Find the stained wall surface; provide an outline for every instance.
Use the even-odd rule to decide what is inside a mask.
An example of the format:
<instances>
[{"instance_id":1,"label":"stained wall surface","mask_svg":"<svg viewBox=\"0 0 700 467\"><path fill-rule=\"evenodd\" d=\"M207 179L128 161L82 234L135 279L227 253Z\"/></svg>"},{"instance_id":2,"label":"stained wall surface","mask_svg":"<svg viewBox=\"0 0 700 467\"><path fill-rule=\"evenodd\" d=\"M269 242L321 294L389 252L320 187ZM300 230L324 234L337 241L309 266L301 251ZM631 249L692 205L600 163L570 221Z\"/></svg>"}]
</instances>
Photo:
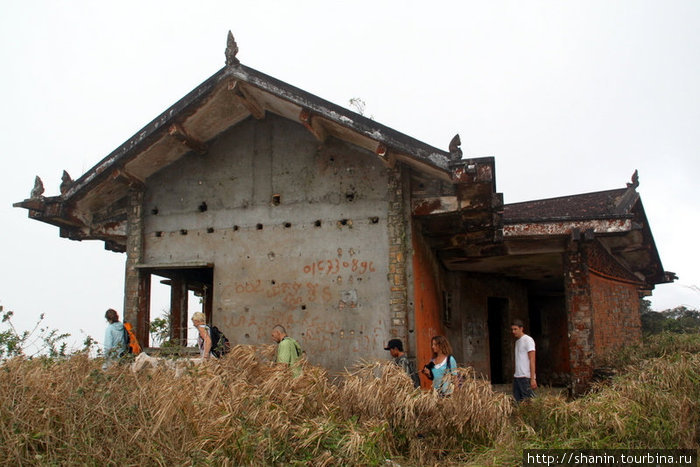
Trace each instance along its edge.
<instances>
[{"instance_id":1,"label":"stained wall surface","mask_svg":"<svg viewBox=\"0 0 700 467\"><path fill-rule=\"evenodd\" d=\"M521 281L494 275L458 273L454 275L449 282L454 285L452 321L446 331L459 364L472 366L477 374L491 379L490 346L489 319L489 299L500 299L504 306L502 310L495 312L501 314L497 347L501 353L502 361L500 367L501 377L507 380L512 377L513 368L513 339L510 333L510 322L518 317L526 323L526 332L529 325L528 318L528 298L526 285Z\"/></svg>"},{"instance_id":2,"label":"stained wall surface","mask_svg":"<svg viewBox=\"0 0 700 467\"><path fill-rule=\"evenodd\" d=\"M213 321L235 344L271 343L270 330L276 324L282 324L302 345L310 361L336 371L362 359L387 359L383 347L390 332L387 216L390 211L389 172L374 154L333 139L320 143L300 124L269 114L262 120L247 120L219 136L205 156L190 154L148 179L144 204L145 218L145 263L162 265L193 262L214 264Z\"/></svg>"}]
</instances>

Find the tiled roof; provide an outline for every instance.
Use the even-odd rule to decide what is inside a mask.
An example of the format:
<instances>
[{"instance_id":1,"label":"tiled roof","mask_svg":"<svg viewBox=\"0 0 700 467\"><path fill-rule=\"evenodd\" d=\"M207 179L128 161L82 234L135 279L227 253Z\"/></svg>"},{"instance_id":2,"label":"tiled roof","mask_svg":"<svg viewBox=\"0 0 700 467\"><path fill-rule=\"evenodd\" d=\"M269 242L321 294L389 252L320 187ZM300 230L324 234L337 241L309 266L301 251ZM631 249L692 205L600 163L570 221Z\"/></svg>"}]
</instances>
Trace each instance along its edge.
<instances>
[{"instance_id":1,"label":"tiled roof","mask_svg":"<svg viewBox=\"0 0 700 467\"><path fill-rule=\"evenodd\" d=\"M617 189L583 194L509 204L504 205L504 223L537 222L552 220L577 220L626 217L630 216L630 210L638 195L634 189L626 188Z\"/></svg>"}]
</instances>

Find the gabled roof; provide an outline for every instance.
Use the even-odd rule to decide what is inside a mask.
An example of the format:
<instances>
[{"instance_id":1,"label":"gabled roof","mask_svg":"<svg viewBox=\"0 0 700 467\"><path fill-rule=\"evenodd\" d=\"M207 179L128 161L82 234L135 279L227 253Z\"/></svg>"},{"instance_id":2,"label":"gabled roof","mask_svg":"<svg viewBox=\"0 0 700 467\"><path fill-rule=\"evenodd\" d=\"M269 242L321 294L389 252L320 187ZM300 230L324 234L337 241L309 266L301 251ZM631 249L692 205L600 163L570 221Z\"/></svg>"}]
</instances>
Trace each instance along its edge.
<instances>
[{"instance_id":1,"label":"gabled roof","mask_svg":"<svg viewBox=\"0 0 700 467\"><path fill-rule=\"evenodd\" d=\"M639 197L636 191L631 192L626 188L546 199L509 204L504 205L504 223L537 222L557 220L579 220L622 218L631 216L630 209Z\"/></svg>"},{"instance_id":2,"label":"gabled roof","mask_svg":"<svg viewBox=\"0 0 700 467\"><path fill-rule=\"evenodd\" d=\"M672 282L676 277L674 273L664 271L640 197L636 189L639 185L637 170L635 171L631 182L624 188L517 203L504 205L504 237L513 241L522 241L527 239L560 238L572 237L589 240L594 237L629 271L650 284Z\"/></svg>"},{"instance_id":3,"label":"gabled roof","mask_svg":"<svg viewBox=\"0 0 700 467\"><path fill-rule=\"evenodd\" d=\"M142 185L149 176L187 154L208 152L207 143L221 133L248 118L262 119L270 112L300 123L322 142L329 137L337 138L373 152L390 167L398 160L434 177L450 181L450 153L431 146L365 117L241 64L235 56L238 49L230 32L226 65L148 124L75 181L62 184L61 196L45 197L37 195L14 205L28 209L30 218L61 226L61 235L74 239L103 239L110 249L123 251L125 236L124 225L126 206L120 206L131 187Z\"/></svg>"},{"instance_id":4,"label":"gabled roof","mask_svg":"<svg viewBox=\"0 0 700 467\"><path fill-rule=\"evenodd\" d=\"M207 150L203 146L199 149L194 142L206 142L230 127L259 111L258 118L264 118L264 113L270 111L313 127L309 131L335 136L384 155L390 152L425 169L447 173L449 158L448 153L335 104L241 64L224 67L156 118L78 179L63 198L68 199L75 197L106 178L112 168L125 166L159 139L165 137L181 138L186 148L179 157L190 150ZM140 178L145 178L158 169L166 160L159 160L150 172L144 168L136 169ZM197 114L208 111L218 111L216 124ZM229 94L229 99L242 102L237 106L232 103L226 104L217 100L222 98L219 94ZM178 124L180 129L170 127Z\"/></svg>"}]
</instances>

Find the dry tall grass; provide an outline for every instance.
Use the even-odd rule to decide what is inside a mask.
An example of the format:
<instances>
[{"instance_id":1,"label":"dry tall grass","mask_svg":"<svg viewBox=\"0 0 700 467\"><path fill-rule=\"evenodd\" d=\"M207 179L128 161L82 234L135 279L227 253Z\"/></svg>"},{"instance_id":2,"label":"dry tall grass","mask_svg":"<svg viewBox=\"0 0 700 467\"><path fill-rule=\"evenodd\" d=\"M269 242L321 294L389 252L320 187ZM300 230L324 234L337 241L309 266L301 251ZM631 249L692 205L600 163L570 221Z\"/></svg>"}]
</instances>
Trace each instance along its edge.
<instances>
[{"instance_id":1,"label":"dry tall grass","mask_svg":"<svg viewBox=\"0 0 700 467\"><path fill-rule=\"evenodd\" d=\"M88 464L103 465L177 465L210 464L214 465L287 464L315 465L380 464L388 457L400 456L408 462L424 464L445 456L456 458L464 445L492 444L507 424L512 405L506 396L492 392L489 384L468 374L452 397L444 399L413 389L410 379L393 364L361 364L334 385L322 368L304 364L304 374L292 379L289 370L269 363L274 347L236 346L226 358L189 369L178 379L166 368L133 374L126 365L102 372L98 361L80 355L61 361L12 359L0 368L0 462L10 465Z\"/></svg>"},{"instance_id":2,"label":"dry tall grass","mask_svg":"<svg viewBox=\"0 0 700 467\"><path fill-rule=\"evenodd\" d=\"M544 395L514 409L508 395L492 393L490 385L464 369L452 397L444 398L414 389L408 377L393 364L363 363L336 381L321 368L305 364L303 376L292 379L289 370L270 363L275 347L236 346L226 358L188 369L178 378L166 368L134 373L125 365L101 372L99 361L76 355L67 360L11 359L0 366L0 463L7 465L377 465L392 456L403 466L470 462L482 465L519 465L525 448L698 448L700 441L700 335L656 338L644 347L623 355L615 367L626 369L610 382L602 384L586 396L572 401Z\"/></svg>"}]
</instances>

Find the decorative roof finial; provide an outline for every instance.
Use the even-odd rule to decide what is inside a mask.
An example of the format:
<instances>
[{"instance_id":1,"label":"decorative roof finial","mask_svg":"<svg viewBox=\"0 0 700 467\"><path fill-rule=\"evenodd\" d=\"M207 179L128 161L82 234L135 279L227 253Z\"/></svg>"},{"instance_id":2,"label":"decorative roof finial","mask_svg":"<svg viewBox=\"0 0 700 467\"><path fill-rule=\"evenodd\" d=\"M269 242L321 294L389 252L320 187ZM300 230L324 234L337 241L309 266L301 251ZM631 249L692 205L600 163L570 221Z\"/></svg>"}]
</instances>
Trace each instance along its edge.
<instances>
[{"instance_id":1,"label":"decorative roof finial","mask_svg":"<svg viewBox=\"0 0 700 467\"><path fill-rule=\"evenodd\" d=\"M227 40L227 46L225 51L226 61L226 66L232 66L239 65L240 61L236 57L239 49L233 35L229 29Z\"/></svg>"},{"instance_id":2,"label":"decorative roof finial","mask_svg":"<svg viewBox=\"0 0 700 467\"><path fill-rule=\"evenodd\" d=\"M66 170L64 170L61 179L62 181L60 185L60 192L62 195L66 193L70 188L73 184L73 181L70 176Z\"/></svg>"},{"instance_id":3,"label":"decorative roof finial","mask_svg":"<svg viewBox=\"0 0 700 467\"><path fill-rule=\"evenodd\" d=\"M449 149L450 157L449 155L451 161L457 161L461 160L463 154L460 148L461 142L459 134L456 134L452 139L449 144Z\"/></svg>"},{"instance_id":4,"label":"decorative roof finial","mask_svg":"<svg viewBox=\"0 0 700 467\"><path fill-rule=\"evenodd\" d=\"M44 188L43 183L40 177L36 175L33 189L31 190L30 197L32 199L37 199L41 198L43 193L44 193Z\"/></svg>"},{"instance_id":5,"label":"decorative roof finial","mask_svg":"<svg viewBox=\"0 0 700 467\"><path fill-rule=\"evenodd\" d=\"M628 183L626 184L628 188L636 189L639 185L639 181L638 170L635 170L632 176L631 181L633 183Z\"/></svg>"}]
</instances>

